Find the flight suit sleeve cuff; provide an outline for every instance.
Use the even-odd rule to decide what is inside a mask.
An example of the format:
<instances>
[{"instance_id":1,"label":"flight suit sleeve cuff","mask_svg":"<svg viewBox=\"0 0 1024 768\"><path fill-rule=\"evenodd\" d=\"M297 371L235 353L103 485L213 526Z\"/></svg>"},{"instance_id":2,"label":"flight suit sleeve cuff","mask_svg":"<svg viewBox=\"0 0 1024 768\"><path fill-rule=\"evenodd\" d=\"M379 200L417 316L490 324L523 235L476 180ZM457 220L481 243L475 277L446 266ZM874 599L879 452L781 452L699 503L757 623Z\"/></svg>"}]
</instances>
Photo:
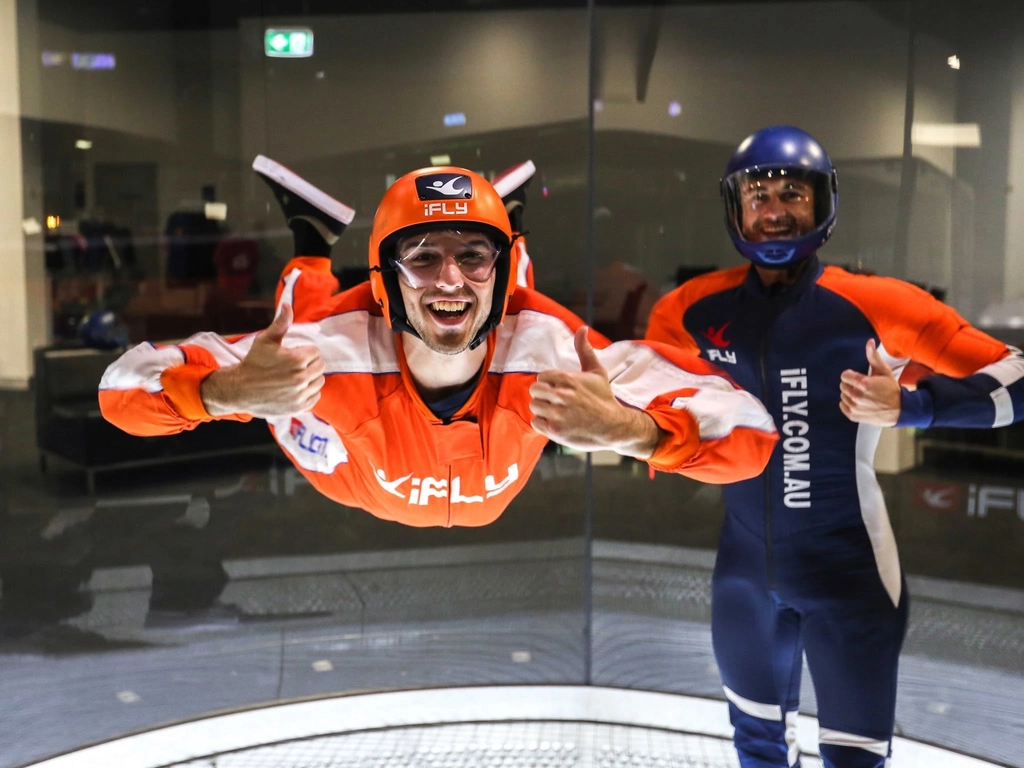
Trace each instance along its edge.
<instances>
[{"instance_id":1,"label":"flight suit sleeve cuff","mask_svg":"<svg viewBox=\"0 0 1024 768\"><path fill-rule=\"evenodd\" d=\"M669 413L659 410L650 410L644 411L654 419L659 428L667 433L659 442L653 454L647 459L647 463L659 471L668 472L675 472L685 465L697 452L700 445L699 425L693 415L684 409L671 409Z\"/></svg>"},{"instance_id":2,"label":"flight suit sleeve cuff","mask_svg":"<svg viewBox=\"0 0 1024 768\"><path fill-rule=\"evenodd\" d=\"M212 373L214 369L194 364L185 364L167 369L161 375L161 382L164 393L176 412L184 418L193 421L209 421L214 419L207 411L202 401L200 390L203 380Z\"/></svg>"},{"instance_id":3,"label":"flight suit sleeve cuff","mask_svg":"<svg viewBox=\"0 0 1024 768\"><path fill-rule=\"evenodd\" d=\"M925 428L931 426L934 418L934 401L932 395L927 389L921 388L912 391L902 387L901 392L901 408L896 427L914 427Z\"/></svg>"}]
</instances>

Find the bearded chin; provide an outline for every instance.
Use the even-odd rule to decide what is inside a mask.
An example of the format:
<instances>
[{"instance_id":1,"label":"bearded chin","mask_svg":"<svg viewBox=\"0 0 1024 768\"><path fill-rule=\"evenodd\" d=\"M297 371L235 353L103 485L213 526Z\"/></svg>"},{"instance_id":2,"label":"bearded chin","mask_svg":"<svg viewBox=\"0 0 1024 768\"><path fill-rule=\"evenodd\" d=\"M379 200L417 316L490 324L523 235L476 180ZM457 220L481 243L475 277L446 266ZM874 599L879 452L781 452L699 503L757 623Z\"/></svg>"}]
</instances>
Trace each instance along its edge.
<instances>
[{"instance_id":1,"label":"bearded chin","mask_svg":"<svg viewBox=\"0 0 1024 768\"><path fill-rule=\"evenodd\" d=\"M426 346L432 351L439 354L450 356L455 356L467 350L470 342L461 343L457 346L442 345L435 342L428 337L426 337L421 334L421 338Z\"/></svg>"},{"instance_id":2,"label":"bearded chin","mask_svg":"<svg viewBox=\"0 0 1024 768\"><path fill-rule=\"evenodd\" d=\"M450 356L454 356L465 352L482 327L487 318L481 318L474 325L471 332L464 336L453 334L430 334L419 320L411 324L419 335L421 340L428 349L438 354Z\"/></svg>"}]
</instances>

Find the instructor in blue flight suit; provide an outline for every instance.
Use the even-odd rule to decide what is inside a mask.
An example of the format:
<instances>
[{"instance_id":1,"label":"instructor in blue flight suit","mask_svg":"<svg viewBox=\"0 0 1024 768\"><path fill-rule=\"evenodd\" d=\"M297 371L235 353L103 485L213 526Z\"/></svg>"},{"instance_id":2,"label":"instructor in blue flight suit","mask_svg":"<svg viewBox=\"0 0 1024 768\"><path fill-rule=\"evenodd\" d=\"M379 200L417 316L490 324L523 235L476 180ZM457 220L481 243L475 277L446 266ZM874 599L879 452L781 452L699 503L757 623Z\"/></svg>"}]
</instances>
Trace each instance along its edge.
<instances>
[{"instance_id":1,"label":"instructor in blue flight suit","mask_svg":"<svg viewBox=\"0 0 1024 768\"><path fill-rule=\"evenodd\" d=\"M760 130L743 141L730 160L721 183L728 231L739 252L753 264L699 276L662 298L652 312L646 338L679 345L721 366L745 389L759 397L773 416L782 437L763 475L725 487L726 514L712 585L712 639L735 729L734 742L743 768L791 767L799 764L796 721L804 653L817 695L821 756L827 768L882 768L891 752L899 655L906 628L908 598L891 525L872 465L881 426L998 427L1024 418L1024 356L968 325L955 311L914 286L896 279L852 274L820 263L816 253L833 231L838 200L837 175L824 148L806 132L786 125ZM913 390L900 386L898 375L911 359L934 371Z\"/></svg>"}]
</instances>

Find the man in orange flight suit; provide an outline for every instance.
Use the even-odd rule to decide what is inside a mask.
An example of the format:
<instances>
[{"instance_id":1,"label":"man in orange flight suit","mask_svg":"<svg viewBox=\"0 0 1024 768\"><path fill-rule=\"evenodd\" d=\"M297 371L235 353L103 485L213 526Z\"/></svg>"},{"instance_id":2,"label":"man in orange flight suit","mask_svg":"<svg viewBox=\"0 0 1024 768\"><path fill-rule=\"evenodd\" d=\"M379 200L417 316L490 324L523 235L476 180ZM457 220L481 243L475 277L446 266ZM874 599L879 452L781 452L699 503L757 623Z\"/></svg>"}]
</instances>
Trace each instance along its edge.
<instances>
[{"instance_id":1,"label":"man in orange flight suit","mask_svg":"<svg viewBox=\"0 0 1024 768\"><path fill-rule=\"evenodd\" d=\"M556 303L529 289L515 287L516 264L509 218L496 189L479 175L458 167L428 167L402 176L385 193L372 225L369 252L370 281L338 294L326 254L354 213L280 165L258 157L257 169L276 191L302 254L286 265L279 290L279 314L265 332L229 339L202 333L174 346L138 345L112 364L101 381L100 402L105 418L135 435L173 434L214 419L266 419L283 450L315 488L335 501L411 526L479 526L495 520L524 485L549 439L582 451L608 449L646 461L657 469L720 484L754 476L763 469L778 436L763 406L710 365L671 346L638 342L609 343Z\"/></svg>"}]
</instances>

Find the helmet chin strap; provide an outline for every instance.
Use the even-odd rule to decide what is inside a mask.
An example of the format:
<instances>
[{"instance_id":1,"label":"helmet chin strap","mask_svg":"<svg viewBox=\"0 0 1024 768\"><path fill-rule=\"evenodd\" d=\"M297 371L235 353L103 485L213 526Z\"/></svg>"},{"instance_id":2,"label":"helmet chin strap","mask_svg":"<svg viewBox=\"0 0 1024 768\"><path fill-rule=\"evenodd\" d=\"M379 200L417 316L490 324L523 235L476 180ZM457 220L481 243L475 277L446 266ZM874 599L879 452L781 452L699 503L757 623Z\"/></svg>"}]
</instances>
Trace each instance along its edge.
<instances>
[{"instance_id":1,"label":"helmet chin strap","mask_svg":"<svg viewBox=\"0 0 1024 768\"><path fill-rule=\"evenodd\" d=\"M471 342L468 348L470 350L474 350L484 342L493 329L498 325L494 318L489 318L484 324L476 336Z\"/></svg>"},{"instance_id":2,"label":"helmet chin strap","mask_svg":"<svg viewBox=\"0 0 1024 768\"><path fill-rule=\"evenodd\" d=\"M422 339L422 337L407 321L404 315L400 316L393 315L391 319L391 326L393 331L407 333L418 339Z\"/></svg>"}]
</instances>

